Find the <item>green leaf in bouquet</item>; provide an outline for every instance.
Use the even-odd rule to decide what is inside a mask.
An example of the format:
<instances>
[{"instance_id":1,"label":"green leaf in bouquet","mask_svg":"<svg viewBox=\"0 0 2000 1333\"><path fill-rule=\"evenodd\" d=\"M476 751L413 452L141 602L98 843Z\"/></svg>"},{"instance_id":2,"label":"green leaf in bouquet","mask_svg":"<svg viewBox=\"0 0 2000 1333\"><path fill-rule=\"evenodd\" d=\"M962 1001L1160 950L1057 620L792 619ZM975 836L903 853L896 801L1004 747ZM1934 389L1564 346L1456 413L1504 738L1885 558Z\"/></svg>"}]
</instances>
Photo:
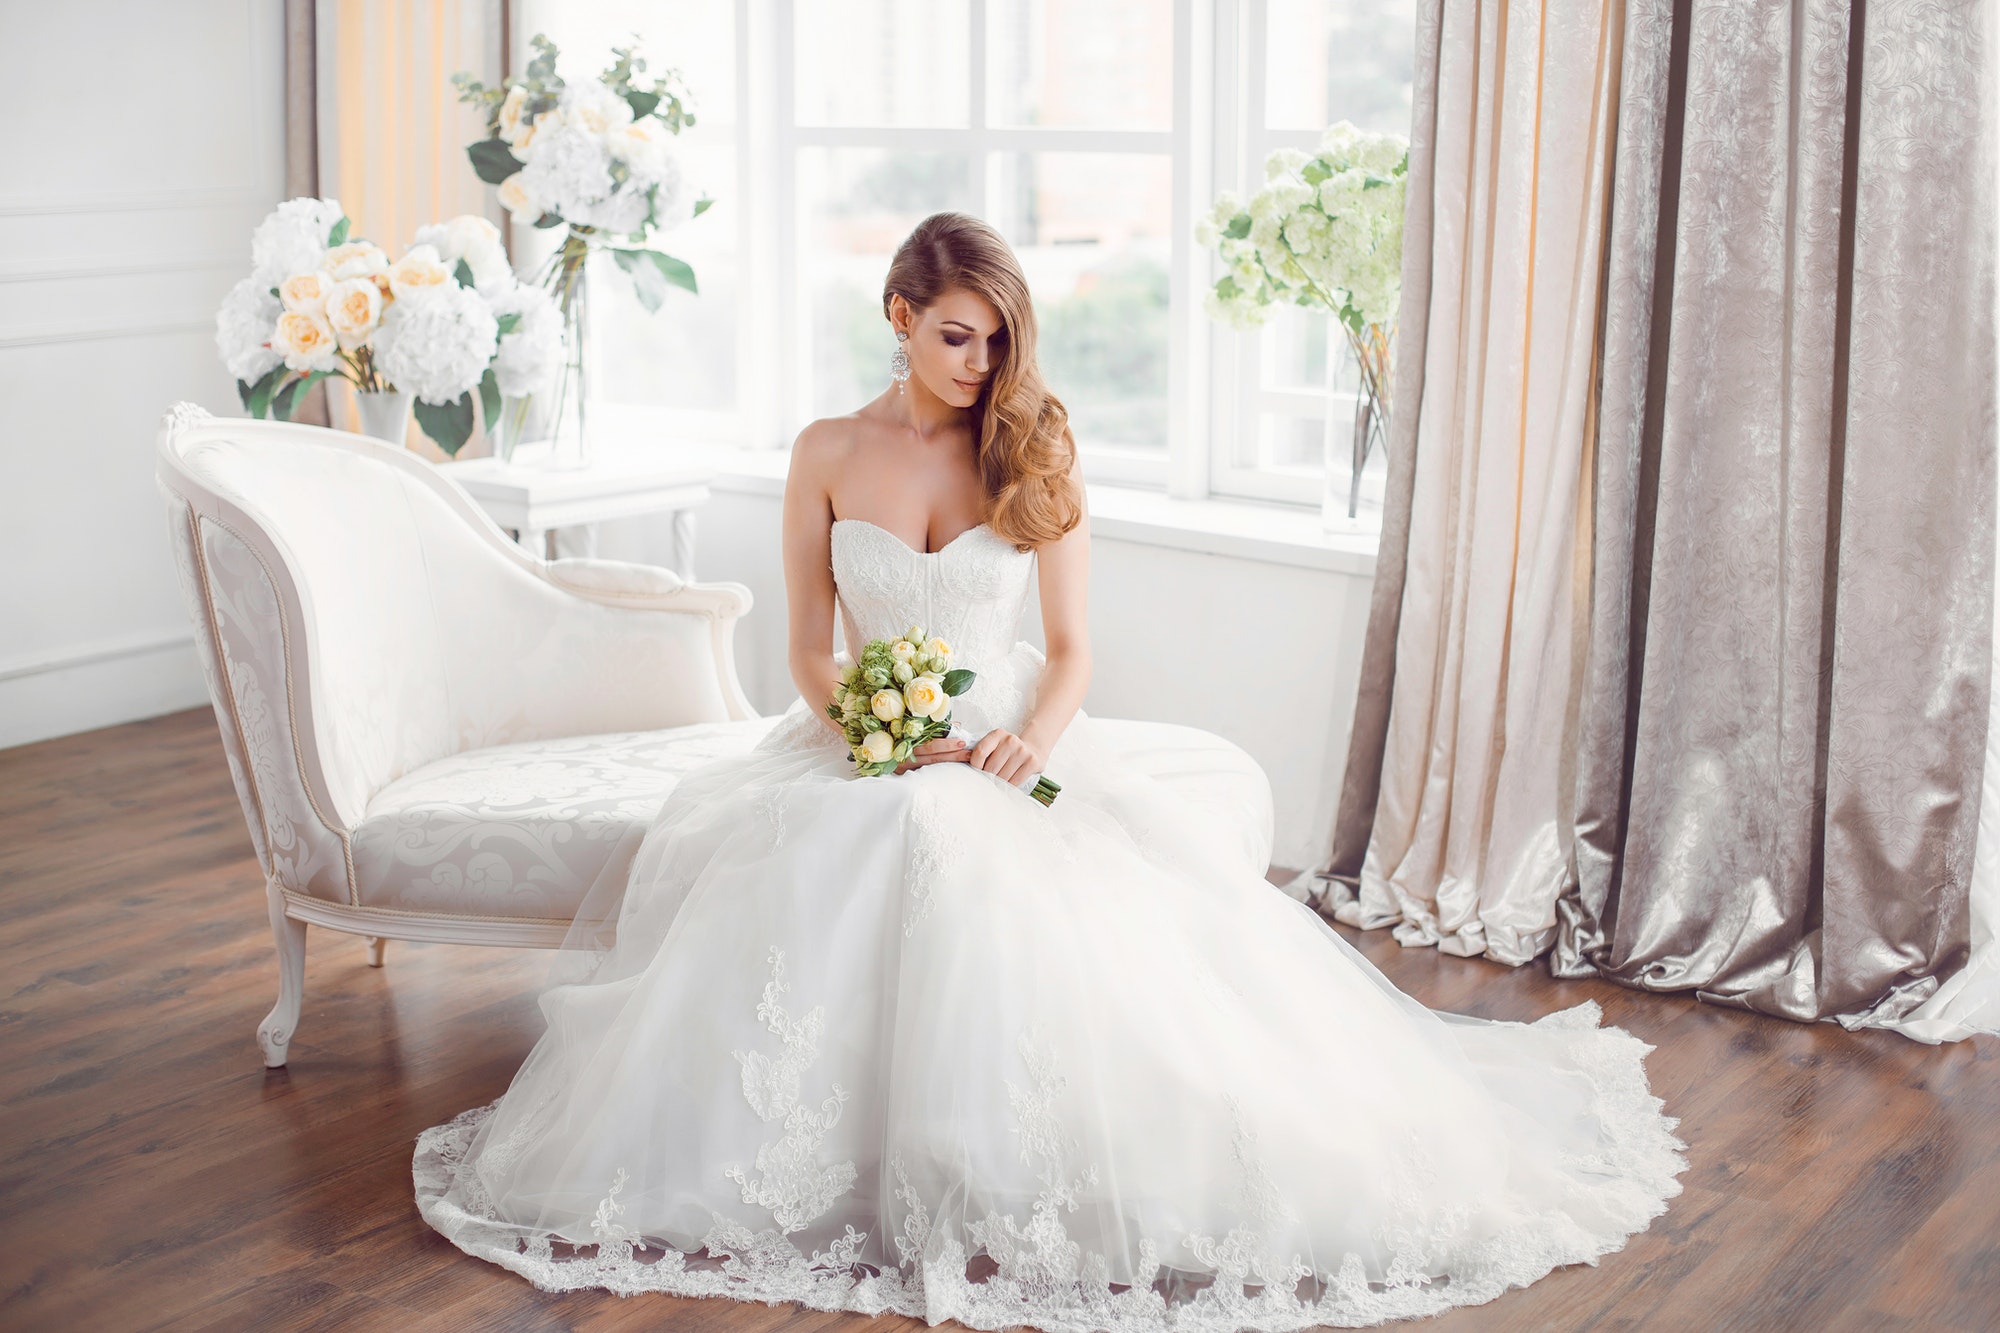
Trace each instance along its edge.
<instances>
[{"instance_id":1,"label":"green leaf in bouquet","mask_svg":"<svg viewBox=\"0 0 2000 1333\"><path fill-rule=\"evenodd\" d=\"M1307 184L1318 185L1333 174L1330 168L1323 159L1316 157L1307 161L1301 168L1301 175Z\"/></svg>"},{"instance_id":2,"label":"green leaf in bouquet","mask_svg":"<svg viewBox=\"0 0 2000 1333\"><path fill-rule=\"evenodd\" d=\"M414 405L414 414L425 433L449 456L454 456L470 437L474 424L474 410L472 395L469 391L457 399L441 405L428 404L418 398Z\"/></svg>"},{"instance_id":3,"label":"green leaf in bouquet","mask_svg":"<svg viewBox=\"0 0 2000 1333\"><path fill-rule=\"evenodd\" d=\"M563 219L557 214L553 212L545 212L532 224L535 229L548 229L563 225Z\"/></svg>"},{"instance_id":4,"label":"green leaf in bouquet","mask_svg":"<svg viewBox=\"0 0 2000 1333\"><path fill-rule=\"evenodd\" d=\"M713 198L705 196L695 201L690 217L698 217L716 202Z\"/></svg>"},{"instance_id":5,"label":"green leaf in bouquet","mask_svg":"<svg viewBox=\"0 0 2000 1333\"><path fill-rule=\"evenodd\" d=\"M691 292L698 292L695 275L691 267L683 261L655 250L614 248L613 253L619 266L632 276L637 297L649 313L658 311L663 303L667 284L679 286Z\"/></svg>"},{"instance_id":6,"label":"green leaf in bouquet","mask_svg":"<svg viewBox=\"0 0 2000 1333\"><path fill-rule=\"evenodd\" d=\"M977 673L969 669L955 668L945 673L942 679L942 686L946 694L953 697L963 694L973 683Z\"/></svg>"},{"instance_id":7,"label":"green leaf in bouquet","mask_svg":"<svg viewBox=\"0 0 2000 1333\"><path fill-rule=\"evenodd\" d=\"M281 292L279 287L275 285L268 289L271 296L281 298Z\"/></svg>"},{"instance_id":8,"label":"green leaf in bouquet","mask_svg":"<svg viewBox=\"0 0 2000 1333\"><path fill-rule=\"evenodd\" d=\"M522 317L521 312L511 312L498 317L497 324L497 335L503 337L512 333L516 330Z\"/></svg>"},{"instance_id":9,"label":"green leaf in bouquet","mask_svg":"<svg viewBox=\"0 0 2000 1333\"><path fill-rule=\"evenodd\" d=\"M497 434L502 404L502 397L493 368L489 365L483 375L478 387L483 420L488 435Z\"/></svg>"},{"instance_id":10,"label":"green leaf in bouquet","mask_svg":"<svg viewBox=\"0 0 2000 1333\"><path fill-rule=\"evenodd\" d=\"M489 184L499 185L525 166L512 152L508 144L500 138L493 137L478 141L467 147L468 156L479 179Z\"/></svg>"},{"instance_id":11,"label":"green leaf in bouquet","mask_svg":"<svg viewBox=\"0 0 2000 1333\"><path fill-rule=\"evenodd\" d=\"M468 262L462 258L456 262L453 273L454 278L462 287L473 288L477 285Z\"/></svg>"},{"instance_id":12,"label":"green leaf in bouquet","mask_svg":"<svg viewBox=\"0 0 2000 1333\"><path fill-rule=\"evenodd\" d=\"M319 382L332 376L334 372L321 370L296 378L275 392L270 401L271 413L279 420L290 421L306 395Z\"/></svg>"},{"instance_id":13,"label":"green leaf in bouquet","mask_svg":"<svg viewBox=\"0 0 2000 1333\"><path fill-rule=\"evenodd\" d=\"M625 93L625 99L630 106L635 120L652 114L659 104L661 99L658 93L634 90Z\"/></svg>"},{"instance_id":14,"label":"green leaf in bouquet","mask_svg":"<svg viewBox=\"0 0 2000 1333\"><path fill-rule=\"evenodd\" d=\"M253 418L262 419L267 416L272 397L282 381L290 372L283 364L274 367L251 386L244 402L246 409Z\"/></svg>"},{"instance_id":15,"label":"green leaf in bouquet","mask_svg":"<svg viewBox=\"0 0 2000 1333\"><path fill-rule=\"evenodd\" d=\"M1230 239L1242 239L1248 236L1251 226L1251 219L1247 211L1234 216L1223 230L1222 235Z\"/></svg>"},{"instance_id":16,"label":"green leaf in bouquet","mask_svg":"<svg viewBox=\"0 0 2000 1333\"><path fill-rule=\"evenodd\" d=\"M352 222L344 214L330 229L328 240L329 248L343 244L349 237Z\"/></svg>"},{"instance_id":17,"label":"green leaf in bouquet","mask_svg":"<svg viewBox=\"0 0 2000 1333\"><path fill-rule=\"evenodd\" d=\"M524 69L527 80L537 82L551 79L555 76L559 49L545 34L537 33L531 39L531 46L535 53Z\"/></svg>"}]
</instances>

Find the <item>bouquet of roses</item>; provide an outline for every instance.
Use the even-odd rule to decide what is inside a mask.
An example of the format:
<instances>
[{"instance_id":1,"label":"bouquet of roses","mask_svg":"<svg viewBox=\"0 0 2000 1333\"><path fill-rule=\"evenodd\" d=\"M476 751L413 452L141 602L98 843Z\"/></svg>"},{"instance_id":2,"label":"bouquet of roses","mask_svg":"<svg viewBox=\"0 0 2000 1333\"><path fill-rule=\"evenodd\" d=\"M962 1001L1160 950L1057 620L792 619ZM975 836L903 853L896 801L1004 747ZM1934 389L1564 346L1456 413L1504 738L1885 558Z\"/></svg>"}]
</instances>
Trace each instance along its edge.
<instances>
[{"instance_id":1,"label":"bouquet of roses","mask_svg":"<svg viewBox=\"0 0 2000 1333\"><path fill-rule=\"evenodd\" d=\"M871 640L862 650L859 660L843 668L825 712L840 726L860 775L871 776L893 772L922 743L951 734L950 699L964 693L976 679L973 670L951 667L951 647L940 637L927 637L920 626L911 626L900 638ZM1053 801L1060 785L1040 776L1029 794L1047 806Z\"/></svg>"},{"instance_id":2,"label":"bouquet of roses","mask_svg":"<svg viewBox=\"0 0 2000 1333\"><path fill-rule=\"evenodd\" d=\"M217 314L217 345L251 416L289 419L313 384L328 378L345 378L360 392L409 391L421 426L449 454L455 454L473 432L475 395L492 429L504 395L523 396L549 375L560 352L560 317L549 295L516 279L494 224L471 214L422 228L404 254L393 262L380 246L349 235L349 221L337 200L303 197L285 201L259 225L252 239L252 273L233 287Z\"/></svg>"}]
</instances>

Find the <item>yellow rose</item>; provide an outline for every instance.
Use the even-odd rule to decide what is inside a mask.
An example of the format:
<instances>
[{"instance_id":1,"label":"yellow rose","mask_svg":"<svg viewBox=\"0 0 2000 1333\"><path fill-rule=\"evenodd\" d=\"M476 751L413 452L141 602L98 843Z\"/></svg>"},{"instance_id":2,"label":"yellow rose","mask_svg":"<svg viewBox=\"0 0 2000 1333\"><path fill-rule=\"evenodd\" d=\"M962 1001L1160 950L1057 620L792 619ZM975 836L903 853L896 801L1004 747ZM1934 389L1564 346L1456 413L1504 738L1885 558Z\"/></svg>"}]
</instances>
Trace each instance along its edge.
<instances>
[{"instance_id":1,"label":"yellow rose","mask_svg":"<svg viewBox=\"0 0 2000 1333\"><path fill-rule=\"evenodd\" d=\"M862 740L859 749L868 762L881 762L887 760L893 752L894 742L887 731L877 731L869 734Z\"/></svg>"},{"instance_id":2,"label":"yellow rose","mask_svg":"<svg viewBox=\"0 0 2000 1333\"><path fill-rule=\"evenodd\" d=\"M904 686L902 693L905 706L909 714L926 718L940 718L948 705L949 698L938 679L930 676L919 676Z\"/></svg>"},{"instance_id":3,"label":"yellow rose","mask_svg":"<svg viewBox=\"0 0 2000 1333\"><path fill-rule=\"evenodd\" d=\"M336 281L365 277L388 269L387 255L378 247L367 240L345 242L328 250L324 265L325 270Z\"/></svg>"},{"instance_id":4,"label":"yellow rose","mask_svg":"<svg viewBox=\"0 0 2000 1333\"><path fill-rule=\"evenodd\" d=\"M379 325L383 304L380 291L372 278L364 277L335 284L327 296L325 303L325 317L343 349L352 349L365 343Z\"/></svg>"},{"instance_id":5,"label":"yellow rose","mask_svg":"<svg viewBox=\"0 0 2000 1333\"><path fill-rule=\"evenodd\" d=\"M333 285L326 273L313 271L295 275L284 280L278 288L285 309L307 313L318 313L324 310L327 297Z\"/></svg>"},{"instance_id":6,"label":"yellow rose","mask_svg":"<svg viewBox=\"0 0 2000 1333\"><path fill-rule=\"evenodd\" d=\"M411 296L453 281L451 272L440 259L434 247L427 245L414 245L389 271L391 285L397 299L406 299Z\"/></svg>"},{"instance_id":7,"label":"yellow rose","mask_svg":"<svg viewBox=\"0 0 2000 1333\"><path fill-rule=\"evenodd\" d=\"M280 354L288 368L300 372L333 369L337 347L335 336L323 315L299 311L286 311L279 316L271 341L272 349Z\"/></svg>"},{"instance_id":8,"label":"yellow rose","mask_svg":"<svg viewBox=\"0 0 2000 1333\"><path fill-rule=\"evenodd\" d=\"M900 718L905 711L903 696L899 690L884 688L875 693L870 702L871 712L878 718L885 722Z\"/></svg>"}]
</instances>

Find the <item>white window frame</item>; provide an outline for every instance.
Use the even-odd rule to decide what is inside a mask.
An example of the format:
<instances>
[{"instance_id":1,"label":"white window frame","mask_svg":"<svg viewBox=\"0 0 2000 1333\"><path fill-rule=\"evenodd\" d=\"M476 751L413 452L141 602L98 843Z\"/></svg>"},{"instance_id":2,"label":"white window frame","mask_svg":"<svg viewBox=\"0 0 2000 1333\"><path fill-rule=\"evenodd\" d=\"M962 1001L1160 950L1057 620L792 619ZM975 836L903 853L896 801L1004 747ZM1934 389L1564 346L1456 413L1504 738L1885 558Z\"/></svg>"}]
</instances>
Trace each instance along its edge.
<instances>
[{"instance_id":1,"label":"white window frame","mask_svg":"<svg viewBox=\"0 0 2000 1333\"><path fill-rule=\"evenodd\" d=\"M1172 129L1099 130L991 125L987 105L987 0L968 0L967 126L948 128L799 126L794 99L794 0L738 0L735 6L739 291L737 402L733 422L727 412L662 412L662 424L681 436L783 449L812 417L810 297L802 280L806 203L797 189L800 149L848 147L950 152L973 159L971 209L984 217L1000 152L1152 153L1168 158L1170 170L1168 437L1164 452L1085 444L1084 471L1092 482L1153 488L1179 499L1225 497L1317 508L1325 482L1237 464L1226 441L1254 438L1269 411L1323 420L1330 401L1324 390L1263 388L1261 337L1220 328L1202 310L1202 297L1220 275L1213 254L1193 241L1193 224L1224 187L1247 193L1259 183L1265 154L1283 144L1312 150L1316 134L1265 128L1263 103L1266 0L1173 0ZM776 262L749 263L750 256L773 256ZM1352 409L1348 394L1332 410Z\"/></svg>"}]
</instances>

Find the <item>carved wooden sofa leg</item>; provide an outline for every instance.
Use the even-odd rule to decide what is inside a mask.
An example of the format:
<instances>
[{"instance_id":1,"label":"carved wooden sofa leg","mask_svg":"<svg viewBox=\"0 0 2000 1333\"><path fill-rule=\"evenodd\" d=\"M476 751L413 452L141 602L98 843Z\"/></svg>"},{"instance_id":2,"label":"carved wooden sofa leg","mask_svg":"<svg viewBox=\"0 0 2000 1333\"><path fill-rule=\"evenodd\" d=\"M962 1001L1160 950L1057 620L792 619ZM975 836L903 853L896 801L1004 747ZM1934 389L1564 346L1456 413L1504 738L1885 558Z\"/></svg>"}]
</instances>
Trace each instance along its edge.
<instances>
[{"instance_id":1,"label":"carved wooden sofa leg","mask_svg":"<svg viewBox=\"0 0 2000 1333\"><path fill-rule=\"evenodd\" d=\"M369 937L367 942L368 956L368 967L379 968L383 966L385 949L387 941L386 937Z\"/></svg>"},{"instance_id":2,"label":"carved wooden sofa leg","mask_svg":"<svg viewBox=\"0 0 2000 1333\"><path fill-rule=\"evenodd\" d=\"M286 916L284 893L275 881L267 884L267 899L279 966L279 992L277 1002L257 1029L267 1068L277 1068L286 1065L289 1042L296 1031L302 1008L307 924Z\"/></svg>"}]
</instances>

